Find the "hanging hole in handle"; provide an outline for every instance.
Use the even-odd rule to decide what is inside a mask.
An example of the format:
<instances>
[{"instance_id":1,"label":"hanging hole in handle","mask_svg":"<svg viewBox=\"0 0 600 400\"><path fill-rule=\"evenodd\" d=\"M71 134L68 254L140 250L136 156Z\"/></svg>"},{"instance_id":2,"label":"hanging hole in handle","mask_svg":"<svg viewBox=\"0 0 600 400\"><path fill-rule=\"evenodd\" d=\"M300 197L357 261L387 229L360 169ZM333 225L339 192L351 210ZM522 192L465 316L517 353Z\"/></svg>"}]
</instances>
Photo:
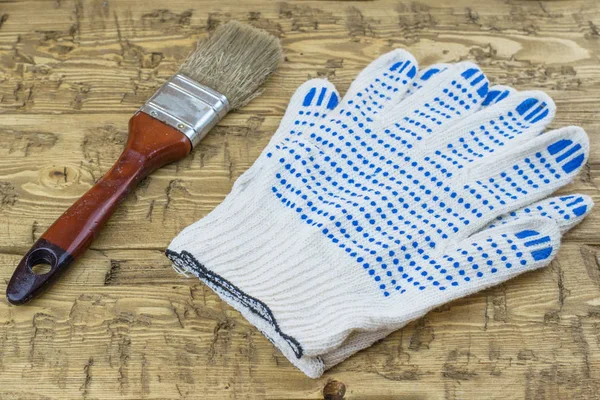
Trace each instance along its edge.
<instances>
[{"instance_id":1,"label":"hanging hole in handle","mask_svg":"<svg viewBox=\"0 0 600 400\"><path fill-rule=\"evenodd\" d=\"M38 263L31 267L31 270L34 274L39 275L44 275L51 271L52 267L50 264L44 263Z\"/></svg>"},{"instance_id":2,"label":"hanging hole in handle","mask_svg":"<svg viewBox=\"0 0 600 400\"><path fill-rule=\"evenodd\" d=\"M48 273L52 270L55 265L57 261L57 257L50 249L37 249L28 257L27 264L29 268L34 274L39 276L44 275Z\"/></svg>"}]
</instances>

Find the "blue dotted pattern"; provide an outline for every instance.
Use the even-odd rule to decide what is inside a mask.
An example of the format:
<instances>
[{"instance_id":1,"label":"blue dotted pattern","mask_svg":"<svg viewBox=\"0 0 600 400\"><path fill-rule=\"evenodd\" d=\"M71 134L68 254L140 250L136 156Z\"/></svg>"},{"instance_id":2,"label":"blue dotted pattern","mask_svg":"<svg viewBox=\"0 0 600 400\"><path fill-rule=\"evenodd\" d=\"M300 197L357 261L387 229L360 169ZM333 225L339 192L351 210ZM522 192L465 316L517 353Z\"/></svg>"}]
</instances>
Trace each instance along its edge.
<instances>
[{"instance_id":1,"label":"blue dotted pattern","mask_svg":"<svg viewBox=\"0 0 600 400\"><path fill-rule=\"evenodd\" d=\"M396 123L384 130L388 137L399 143L403 147L410 149L418 142L432 133L434 129L438 129L477 108L481 103L482 99L487 93L488 83L480 69L470 68L441 88L441 92L421 104L417 104L413 111L406 114Z\"/></svg>"},{"instance_id":2,"label":"blue dotted pattern","mask_svg":"<svg viewBox=\"0 0 600 400\"><path fill-rule=\"evenodd\" d=\"M424 84L432 78L442 72L446 71L449 68L445 65L435 65L429 67L426 69L419 72L417 79L415 79L407 90L406 97L411 95L423 87Z\"/></svg>"},{"instance_id":3,"label":"blue dotted pattern","mask_svg":"<svg viewBox=\"0 0 600 400\"><path fill-rule=\"evenodd\" d=\"M293 139L294 133L267 155L281 165L271 192L281 203L296 212L302 222L320 229L325 237L352 257L376 283L384 296L403 292L412 287L423 290L429 287L444 290L449 286L459 286L460 277L471 279L485 274L470 258L485 257L481 249L491 247L519 246L517 238L506 238L506 243L473 243L476 254L467 249L459 251L465 258L446 256L439 262L433 259L432 252L440 242L455 234L485 213L525 195L548 176L552 179L562 179L558 167L564 169L579 154L566 144L561 148L553 144L545 150L541 160L534 162L531 156L514 165L512 169L486 181L479 180L457 192L446 181L453 173L434 164L431 159L413 160L405 151L429 133L426 126L404 118L393 126L407 128L395 138L390 131L380 136L369 129L369 114L376 108L377 96L371 96L369 101L361 104L355 103L354 112L346 111L345 119L333 119L317 126L308 122L310 141ZM459 118L468 108L477 108L486 98L487 83L478 70L468 70L450 82L451 88L443 87L442 92L447 98L434 100L435 105L445 101L447 112L442 115L429 107L423 117L429 121ZM527 241L524 246L533 248L502 256L506 269L515 262L524 265L528 259L538 260L550 255L552 248L542 247L547 241ZM535 120L544 109L530 101L515 112L527 116L526 120ZM498 267L487 264L486 259L487 273L497 273ZM468 275L461 261L475 271ZM351 129L346 123L349 119L355 123ZM423 108L416 108L414 114L420 114ZM364 113L362 106L371 107ZM545 162L546 157L553 162Z\"/></svg>"},{"instance_id":4,"label":"blue dotted pattern","mask_svg":"<svg viewBox=\"0 0 600 400\"><path fill-rule=\"evenodd\" d=\"M498 217L495 222L488 226L491 228L523 218L535 217L539 216L548 218L554 220L560 225L569 225L582 217L587 213L590 206L590 201L583 196L579 195L569 195L571 196L554 197L509 213L505 215Z\"/></svg>"},{"instance_id":5,"label":"blue dotted pattern","mask_svg":"<svg viewBox=\"0 0 600 400\"><path fill-rule=\"evenodd\" d=\"M433 280L432 284L441 290L445 290L447 286L459 286L461 281L466 283L477 278L481 278L498 273L500 269L510 270L515 267L524 267L533 260L538 261L546 259L551 256L553 248L550 244L552 238L533 230L523 230L513 234L506 233L477 241L472 242L468 245L442 257L443 262L439 263L433 262L428 263L436 270L445 275L441 283Z\"/></svg>"},{"instance_id":6,"label":"blue dotted pattern","mask_svg":"<svg viewBox=\"0 0 600 400\"><path fill-rule=\"evenodd\" d=\"M512 92L507 88L492 88L487 94L485 99L482 104L482 108L484 108L498 103L508 97Z\"/></svg>"},{"instance_id":7,"label":"blue dotted pattern","mask_svg":"<svg viewBox=\"0 0 600 400\"><path fill-rule=\"evenodd\" d=\"M500 151L510 142L530 131L534 128L537 133L548 121L550 113L548 104L533 97L524 98L520 95L513 95L516 99L523 98L514 108L510 109L499 107L492 117L484 121L477 121L477 126L465 128L463 126L455 127L453 133L445 134L441 141L437 143L438 148L432 148L426 160L437 169L442 170L461 169L473 162L495 152ZM533 107L536 107L533 112L527 111ZM494 97L498 99L504 93Z\"/></svg>"},{"instance_id":8,"label":"blue dotted pattern","mask_svg":"<svg viewBox=\"0 0 600 400\"><path fill-rule=\"evenodd\" d=\"M310 87L302 98L302 107L299 109L298 114L293 122L293 127L289 133L289 137L300 137L306 129L310 129L314 127L318 121L325 121L329 112L335 109L339 102L339 98L336 92L324 86ZM286 140L290 140L288 137Z\"/></svg>"},{"instance_id":9,"label":"blue dotted pattern","mask_svg":"<svg viewBox=\"0 0 600 400\"><path fill-rule=\"evenodd\" d=\"M354 92L346 102L340 105L339 114L344 115L350 120L356 121L360 120L371 122L375 116L396 99L403 96L407 86L414 78L417 72L417 68L413 61L408 59L396 62L386 70L377 75L368 83Z\"/></svg>"}]
</instances>

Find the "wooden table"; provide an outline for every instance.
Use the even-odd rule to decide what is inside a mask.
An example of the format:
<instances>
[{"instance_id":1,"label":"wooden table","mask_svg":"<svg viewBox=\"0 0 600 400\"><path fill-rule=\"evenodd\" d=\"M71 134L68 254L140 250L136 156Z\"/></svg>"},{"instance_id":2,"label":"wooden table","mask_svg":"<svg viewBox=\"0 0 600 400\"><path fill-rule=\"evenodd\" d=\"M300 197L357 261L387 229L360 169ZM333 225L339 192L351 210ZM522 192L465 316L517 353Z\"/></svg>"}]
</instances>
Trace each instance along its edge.
<instances>
[{"instance_id":1,"label":"wooden table","mask_svg":"<svg viewBox=\"0 0 600 400\"><path fill-rule=\"evenodd\" d=\"M346 384L346 399L600 399L600 213L596 213L567 235L558 257L549 267L440 308L326 373L321 379L310 380L293 367L261 334L197 280L187 280L173 272L162 250L181 229L209 212L226 196L236 178L252 164L275 130L294 88L310 77L326 77L344 91L355 76L373 57L400 46L413 52L422 65L471 59L480 64L493 82L548 91L559 107L554 127L577 123L590 134L592 152L584 171L564 192L579 191L600 200L600 6L596 0L548 1L492 0L308 1L70 0L0 0L0 289L3 293L15 265L40 234L111 166L125 142L128 118L180 64L197 40L223 22L236 18L280 36L287 59L259 99L223 120L187 159L164 168L145 180L120 208L87 254L50 291L27 306L15 307L0 299L0 399L318 399L331 378Z\"/></svg>"}]
</instances>

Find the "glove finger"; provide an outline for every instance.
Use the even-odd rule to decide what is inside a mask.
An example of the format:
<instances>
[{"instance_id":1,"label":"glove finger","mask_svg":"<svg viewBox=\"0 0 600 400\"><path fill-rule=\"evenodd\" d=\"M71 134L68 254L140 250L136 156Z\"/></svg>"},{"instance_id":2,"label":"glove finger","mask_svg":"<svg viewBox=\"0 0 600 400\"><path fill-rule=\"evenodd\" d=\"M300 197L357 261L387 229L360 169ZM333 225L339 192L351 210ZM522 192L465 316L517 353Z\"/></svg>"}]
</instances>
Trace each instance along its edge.
<instances>
[{"instance_id":1,"label":"glove finger","mask_svg":"<svg viewBox=\"0 0 600 400\"><path fill-rule=\"evenodd\" d=\"M591 211L594 205L593 201L589 196L581 194L570 195L553 197L534 203L515 211L500 216L484 229L491 228L515 221L520 219L532 217L545 217L553 220L559 227L563 235L583 220Z\"/></svg>"},{"instance_id":2,"label":"glove finger","mask_svg":"<svg viewBox=\"0 0 600 400\"><path fill-rule=\"evenodd\" d=\"M397 49L378 58L366 67L353 82L340 103L339 112L346 120L354 122L360 120L371 119L401 101L417 73L418 63L410 53L401 49Z\"/></svg>"},{"instance_id":3,"label":"glove finger","mask_svg":"<svg viewBox=\"0 0 600 400\"><path fill-rule=\"evenodd\" d=\"M447 170L450 175L454 172L467 166L473 162L513 146L515 142L527 140L536 136L553 120L556 108L553 101L546 93L539 91L530 91L508 94L505 99L453 124L437 135L428 138L420 143L418 152L421 158L429 158L429 162Z\"/></svg>"},{"instance_id":4,"label":"glove finger","mask_svg":"<svg viewBox=\"0 0 600 400\"><path fill-rule=\"evenodd\" d=\"M440 72L426 82L419 91L419 96L410 96L405 100L383 115L377 125L377 131L381 131L381 140L392 143L397 142L400 150L409 149L422 140L444 129L449 125L477 111L488 93L488 80L480 69L474 64L466 62L453 65L445 71ZM386 150L384 154L390 152Z\"/></svg>"},{"instance_id":5,"label":"glove finger","mask_svg":"<svg viewBox=\"0 0 600 400\"><path fill-rule=\"evenodd\" d=\"M586 161L589 153L589 141L585 131L579 127L567 127L538 136L520 146L486 158L464 171L462 175L456 178L463 190L458 203L453 198L448 201L454 205L457 212L466 214L465 220L473 223L467 231L474 232L486 225L498 216L507 213L544 198L553 192L572 181Z\"/></svg>"},{"instance_id":6,"label":"glove finger","mask_svg":"<svg viewBox=\"0 0 600 400\"><path fill-rule=\"evenodd\" d=\"M339 94L334 84L325 79L316 78L308 81L299 86L291 98L283 118L278 129L271 139L271 143L279 142L286 137L297 137L306 136L305 132L320 123L327 120L327 117L338 104L339 100Z\"/></svg>"},{"instance_id":7,"label":"glove finger","mask_svg":"<svg viewBox=\"0 0 600 400\"><path fill-rule=\"evenodd\" d=\"M252 178L257 174L261 173L265 159L265 155L271 153L275 147L282 143L307 137L306 132L327 119L327 114L331 112L337 105L339 101L339 95L334 85L330 82L324 79L317 78L308 81L299 86L291 98L285 113L276 132L274 133L269 142L255 163L246 171L239 178L234 185L234 190Z\"/></svg>"},{"instance_id":8,"label":"glove finger","mask_svg":"<svg viewBox=\"0 0 600 400\"><path fill-rule=\"evenodd\" d=\"M481 232L465 239L446 251L443 256L430 259L428 264L420 265L409 270L405 267L399 266L398 271L402 272L402 277L389 291L399 292L408 298L418 296L420 305L407 316L403 311L406 307L400 301L394 311L389 311L388 317L392 318L394 313L402 313L395 318L404 323L422 316L428 311L443 304L501 283L519 274L548 265L556 254L560 245L561 234L559 228L552 220L545 218L526 218Z\"/></svg>"}]
</instances>

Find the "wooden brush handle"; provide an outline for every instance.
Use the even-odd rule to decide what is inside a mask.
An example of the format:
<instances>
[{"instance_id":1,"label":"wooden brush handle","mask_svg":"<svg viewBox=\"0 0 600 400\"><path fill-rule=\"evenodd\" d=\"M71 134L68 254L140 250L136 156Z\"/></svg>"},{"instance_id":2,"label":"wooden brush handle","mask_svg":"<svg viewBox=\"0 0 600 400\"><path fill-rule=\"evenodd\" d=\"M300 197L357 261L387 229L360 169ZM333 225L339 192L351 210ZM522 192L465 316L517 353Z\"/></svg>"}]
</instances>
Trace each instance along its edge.
<instances>
[{"instance_id":1,"label":"wooden brush handle","mask_svg":"<svg viewBox=\"0 0 600 400\"><path fill-rule=\"evenodd\" d=\"M7 299L14 304L22 304L34 297L50 282L55 279L86 250L118 205L138 182L156 169L168 163L184 158L191 150L191 144L188 138L177 130L140 111L130 119L128 141L123 152L112 168L87 192L66 211L59 219L55 221L26 254L17 267L7 287ZM44 274L35 274L31 268L40 263L51 265L50 271Z\"/></svg>"}]
</instances>

